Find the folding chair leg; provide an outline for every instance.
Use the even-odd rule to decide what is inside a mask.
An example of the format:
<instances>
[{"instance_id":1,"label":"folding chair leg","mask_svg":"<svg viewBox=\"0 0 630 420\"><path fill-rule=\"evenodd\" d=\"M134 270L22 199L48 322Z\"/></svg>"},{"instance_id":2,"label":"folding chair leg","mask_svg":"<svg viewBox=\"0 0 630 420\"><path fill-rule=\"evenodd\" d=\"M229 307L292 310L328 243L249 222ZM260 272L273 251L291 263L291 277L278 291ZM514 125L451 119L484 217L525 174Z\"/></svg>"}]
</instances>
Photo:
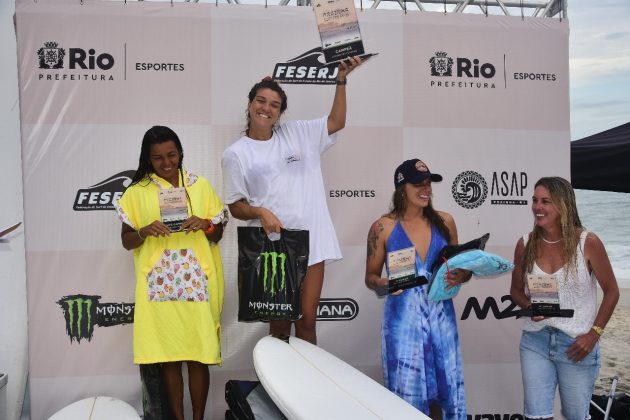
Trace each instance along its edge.
<instances>
[{"instance_id":1,"label":"folding chair leg","mask_svg":"<svg viewBox=\"0 0 630 420\"><path fill-rule=\"evenodd\" d=\"M604 420L609 420L610 411L611 409L615 394L618 379L617 375L612 378L612 382L608 399L606 410L604 414Z\"/></svg>"},{"instance_id":2,"label":"folding chair leg","mask_svg":"<svg viewBox=\"0 0 630 420\"><path fill-rule=\"evenodd\" d=\"M600 412L605 415L604 416L603 420L616 420L610 416L610 412L615 395L616 388L618 381L618 377L614 376L612 379L611 387L609 392L607 401L606 410L604 410L592 400L590 401L590 405L596 408Z\"/></svg>"}]
</instances>

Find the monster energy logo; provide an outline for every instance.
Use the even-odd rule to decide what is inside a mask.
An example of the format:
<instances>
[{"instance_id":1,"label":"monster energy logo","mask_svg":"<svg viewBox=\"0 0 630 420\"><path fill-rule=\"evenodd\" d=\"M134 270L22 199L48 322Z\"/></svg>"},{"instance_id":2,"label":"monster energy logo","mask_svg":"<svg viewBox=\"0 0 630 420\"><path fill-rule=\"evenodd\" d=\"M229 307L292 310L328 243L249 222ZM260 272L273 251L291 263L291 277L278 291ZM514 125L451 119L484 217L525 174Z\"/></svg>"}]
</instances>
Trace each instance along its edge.
<instances>
[{"instance_id":1,"label":"monster energy logo","mask_svg":"<svg viewBox=\"0 0 630 420\"><path fill-rule=\"evenodd\" d=\"M66 332L70 338L71 342L75 340L79 343L83 339L91 340L94 329L94 324L93 320L95 315L95 307L101 296L75 295L73 296L67 296L61 299L57 302L63 310L66 323Z\"/></svg>"},{"instance_id":2,"label":"monster energy logo","mask_svg":"<svg viewBox=\"0 0 630 420\"><path fill-rule=\"evenodd\" d=\"M268 291L272 296L276 294L275 282L277 271L278 261L280 262L281 276L277 291L284 291L286 287L285 278L286 273L285 269L287 257L285 253L269 252L264 252L260 254L263 259L263 289L266 293ZM269 260L271 263L271 276L268 275L269 267Z\"/></svg>"},{"instance_id":3,"label":"monster energy logo","mask_svg":"<svg viewBox=\"0 0 630 420\"><path fill-rule=\"evenodd\" d=\"M57 302L63 310L66 327L66 332L70 338L71 342L76 340L79 344L82 338L91 341L95 325L105 327L125 324L133 322L134 309L134 304L126 303L98 303L101 296L93 295L83 295L72 295L63 297Z\"/></svg>"}]
</instances>

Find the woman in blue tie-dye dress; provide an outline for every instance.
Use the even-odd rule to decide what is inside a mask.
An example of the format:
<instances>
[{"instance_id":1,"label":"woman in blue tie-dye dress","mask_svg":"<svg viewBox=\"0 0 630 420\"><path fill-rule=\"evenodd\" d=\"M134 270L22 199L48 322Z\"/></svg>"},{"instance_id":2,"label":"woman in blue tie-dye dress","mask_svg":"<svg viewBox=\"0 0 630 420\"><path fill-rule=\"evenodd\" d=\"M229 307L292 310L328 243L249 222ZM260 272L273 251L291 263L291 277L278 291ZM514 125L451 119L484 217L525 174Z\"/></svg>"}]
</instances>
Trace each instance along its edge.
<instances>
[{"instance_id":1,"label":"woman in blue tie-dye dress","mask_svg":"<svg viewBox=\"0 0 630 420\"><path fill-rule=\"evenodd\" d=\"M454 308L451 299L438 302L429 301L427 297L428 287L424 285L408 289L395 291L386 297L382 327L382 357L385 384L389 389L426 414L436 419L466 420L466 412L462 361ZM391 211L373 224L368 235L365 285L372 289L387 287L388 279L381 276L388 252L414 247L416 274L430 278L430 268L444 245L457 243L457 232L455 222L450 214L432 209L431 182L440 182L443 176L431 173L425 164L416 158L404 162L396 169L394 179L395 188ZM470 271L454 270L449 273L449 283L453 285L467 281L471 275Z\"/></svg>"}]
</instances>

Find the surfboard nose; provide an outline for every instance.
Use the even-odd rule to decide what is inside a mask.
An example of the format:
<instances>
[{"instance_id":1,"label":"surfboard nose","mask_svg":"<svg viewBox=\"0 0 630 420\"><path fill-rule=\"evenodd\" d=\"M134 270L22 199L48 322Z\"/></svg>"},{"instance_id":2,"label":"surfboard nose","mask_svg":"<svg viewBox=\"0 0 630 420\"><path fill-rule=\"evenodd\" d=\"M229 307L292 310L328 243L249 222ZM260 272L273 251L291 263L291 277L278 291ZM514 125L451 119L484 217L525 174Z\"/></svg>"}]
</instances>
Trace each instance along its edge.
<instances>
[{"instance_id":1,"label":"surfboard nose","mask_svg":"<svg viewBox=\"0 0 630 420\"><path fill-rule=\"evenodd\" d=\"M134 408L126 402L112 397L104 396L96 396L83 399L75 402L61 409L51 416L48 420L109 420L113 419L122 420L140 420L141 418Z\"/></svg>"}]
</instances>

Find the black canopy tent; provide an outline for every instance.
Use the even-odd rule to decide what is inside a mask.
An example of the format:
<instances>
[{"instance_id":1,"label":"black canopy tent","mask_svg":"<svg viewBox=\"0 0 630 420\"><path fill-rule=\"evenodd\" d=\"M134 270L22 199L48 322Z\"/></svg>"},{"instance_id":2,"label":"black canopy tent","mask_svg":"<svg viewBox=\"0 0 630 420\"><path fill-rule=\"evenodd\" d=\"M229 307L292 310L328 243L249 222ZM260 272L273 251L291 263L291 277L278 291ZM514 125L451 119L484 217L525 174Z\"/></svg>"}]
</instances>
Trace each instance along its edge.
<instances>
[{"instance_id":1,"label":"black canopy tent","mask_svg":"<svg viewBox=\"0 0 630 420\"><path fill-rule=\"evenodd\" d=\"M571 180L573 188L580 189L620 192L630 192L630 122L614 128L571 142Z\"/></svg>"}]
</instances>

